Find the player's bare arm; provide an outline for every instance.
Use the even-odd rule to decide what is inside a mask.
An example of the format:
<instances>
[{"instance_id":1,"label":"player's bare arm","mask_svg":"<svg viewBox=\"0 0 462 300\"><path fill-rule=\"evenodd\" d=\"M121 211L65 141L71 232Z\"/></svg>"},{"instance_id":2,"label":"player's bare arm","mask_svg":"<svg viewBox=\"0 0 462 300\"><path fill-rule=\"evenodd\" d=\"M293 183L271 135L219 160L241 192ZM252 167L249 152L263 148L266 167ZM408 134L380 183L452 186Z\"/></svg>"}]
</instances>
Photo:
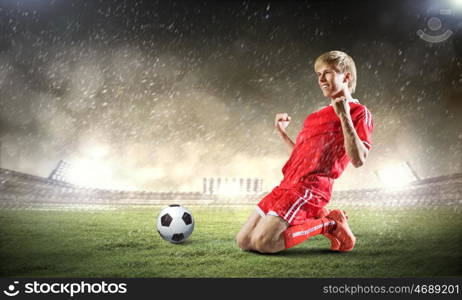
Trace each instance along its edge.
<instances>
[{"instance_id":1,"label":"player's bare arm","mask_svg":"<svg viewBox=\"0 0 462 300\"><path fill-rule=\"evenodd\" d=\"M341 122L342 130L344 138L344 143L347 154L352 164L355 168L362 166L365 162L369 151L365 146L359 137L354 127L353 122L351 118L349 105L345 97L340 97L335 99L333 104L334 110Z\"/></svg>"},{"instance_id":2,"label":"player's bare arm","mask_svg":"<svg viewBox=\"0 0 462 300\"><path fill-rule=\"evenodd\" d=\"M285 130L289 124L291 120L291 117L286 113L277 113L275 119L275 126L276 130L279 135L283 140L288 147L290 152L292 151L295 144L291 138L288 135Z\"/></svg>"}]
</instances>

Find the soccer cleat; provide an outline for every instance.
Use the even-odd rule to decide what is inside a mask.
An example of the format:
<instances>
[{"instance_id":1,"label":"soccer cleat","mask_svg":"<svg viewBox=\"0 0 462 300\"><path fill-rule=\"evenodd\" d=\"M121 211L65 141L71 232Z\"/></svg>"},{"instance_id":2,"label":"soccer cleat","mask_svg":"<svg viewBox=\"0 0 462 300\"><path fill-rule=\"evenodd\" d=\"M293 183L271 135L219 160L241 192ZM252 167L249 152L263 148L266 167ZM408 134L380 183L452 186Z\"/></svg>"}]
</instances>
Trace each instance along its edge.
<instances>
[{"instance_id":1,"label":"soccer cleat","mask_svg":"<svg viewBox=\"0 0 462 300\"><path fill-rule=\"evenodd\" d=\"M338 239L333 236L332 234L328 233L323 233L323 235L331 241L331 245L330 249L333 251L339 251L341 245Z\"/></svg>"},{"instance_id":2,"label":"soccer cleat","mask_svg":"<svg viewBox=\"0 0 462 300\"><path fill-rule=\"evenodd\" d=\"M331 244L331 245L330 249L333 251L339 251L340 247L340 243L332 234L328 232L323 232L325 233L322 233L326 238L330 240ZM319 218L325 218L330 212L330 210L324 207L321 209L320 209L316 217Z\"/></svg>"},{"instance_id":3,"label":"soccer cleat","mask_svg":"<svg viewBox=\"0 0 462 300\"><path fill-rule=\"evenodd\" d=\"M340 244L337 250L341 252L346 252L351 251L354 247L356 239L351 230L347 222L347 217L345 214L345 212L338 209L330 211L326 217L331 219L335 221L336 225L327 234L336 239ZM332 241L332 245L331 250L335 246ZM330 239L327 235L326 237Z\"/></svg>"}]
</instances>

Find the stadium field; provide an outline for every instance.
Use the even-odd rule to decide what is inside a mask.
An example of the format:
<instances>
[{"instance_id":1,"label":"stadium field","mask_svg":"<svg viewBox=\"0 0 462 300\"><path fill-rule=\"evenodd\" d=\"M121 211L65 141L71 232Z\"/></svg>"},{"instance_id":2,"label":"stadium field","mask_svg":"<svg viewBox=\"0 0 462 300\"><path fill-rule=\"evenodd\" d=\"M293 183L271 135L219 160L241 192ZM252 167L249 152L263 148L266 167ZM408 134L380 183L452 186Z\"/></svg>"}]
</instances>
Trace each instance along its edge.
<instances>
[{"instance_id":1,"label":"stadium field","mask_svg":"<svg viewBox=\"0 0 462 300\"><path fill-rule=\"evenodd\" d=\"M322 236L317 236L294 248L277 254L267 255L241 251L234 242L235 235L252 210L254 206L232 207L210 207L192 206L188 207L195 217L195 230L188 241L179 245L171 244L161 239L155 228L155 218L162 207L150 206L135 207L125 206L97 206L86 207L77 205L68 207L3 207L0 211L0 273L2 277L206 277L272 277L276 278L325 277L441 277L462 275L462 213L459 207L434 208L344 208L350 214L350 224L358 240L356 248L351 253L338 253L329 251L329 242Z\"/></svg>"}]
</instances>

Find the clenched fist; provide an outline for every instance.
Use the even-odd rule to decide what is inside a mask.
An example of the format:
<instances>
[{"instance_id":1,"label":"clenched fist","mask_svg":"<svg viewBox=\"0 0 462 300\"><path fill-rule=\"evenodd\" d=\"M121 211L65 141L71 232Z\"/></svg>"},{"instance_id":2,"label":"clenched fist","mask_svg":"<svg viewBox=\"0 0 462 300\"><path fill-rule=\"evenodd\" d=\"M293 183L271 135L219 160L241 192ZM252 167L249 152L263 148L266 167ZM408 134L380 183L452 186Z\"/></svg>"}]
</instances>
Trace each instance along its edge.
<instances>
[{"instance_id":1,"label":"clenched fist","mask_svg":"<svg viewBox=\"0 0 462 300\"><path fill-rule=\"evenodd\" d=\"M348 102L346 98L342 96L334 99L333 107L335 112L339 117L342 115L350 115L350 107Z\"/></svg>"},{"instance_id":2,"label":"clenched fist","mask_svg":"<svg viewBox=\"0 0 462 300\"><path fill-rule=\"evenodd\" d=\"M291 120L291 117L286 113L277 113L275 119L275 126L278 131L278 132L282 132L285 133L285 129L289 124Z\"/></svg>"}]
</instances>

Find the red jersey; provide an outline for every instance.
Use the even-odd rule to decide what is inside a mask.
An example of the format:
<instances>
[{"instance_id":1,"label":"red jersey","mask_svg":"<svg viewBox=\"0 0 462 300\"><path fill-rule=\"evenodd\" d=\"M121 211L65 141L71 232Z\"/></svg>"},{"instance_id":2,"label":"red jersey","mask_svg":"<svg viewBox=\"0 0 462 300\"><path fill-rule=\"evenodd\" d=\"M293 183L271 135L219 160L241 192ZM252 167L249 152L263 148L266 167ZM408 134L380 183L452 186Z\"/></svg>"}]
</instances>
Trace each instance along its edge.
<instances>
[{"instance_id":1,"label":"red jersey","mask_svg":"<svg viewBox=\"0 0 462 300\"><path fill-rule=\"evenodd\" d=\"M340 120L334 110L331 104L309 115L304 122L303 128L299 133L296 139L295 145L289 159L284 166L282 170L284 177L280 185L281 188L291 188L302 185L309 188L315 193L321 196L325 199L329 199L332 192L333 180L340 176L350 161L344 146L344 139ZM354 126L359 137L363 142L367 149L371 149L372 145L371 135L374 127L372 116L368 109L354 99L349 101L350 109L350 113Z\"/></svg>"}]
</instances>

